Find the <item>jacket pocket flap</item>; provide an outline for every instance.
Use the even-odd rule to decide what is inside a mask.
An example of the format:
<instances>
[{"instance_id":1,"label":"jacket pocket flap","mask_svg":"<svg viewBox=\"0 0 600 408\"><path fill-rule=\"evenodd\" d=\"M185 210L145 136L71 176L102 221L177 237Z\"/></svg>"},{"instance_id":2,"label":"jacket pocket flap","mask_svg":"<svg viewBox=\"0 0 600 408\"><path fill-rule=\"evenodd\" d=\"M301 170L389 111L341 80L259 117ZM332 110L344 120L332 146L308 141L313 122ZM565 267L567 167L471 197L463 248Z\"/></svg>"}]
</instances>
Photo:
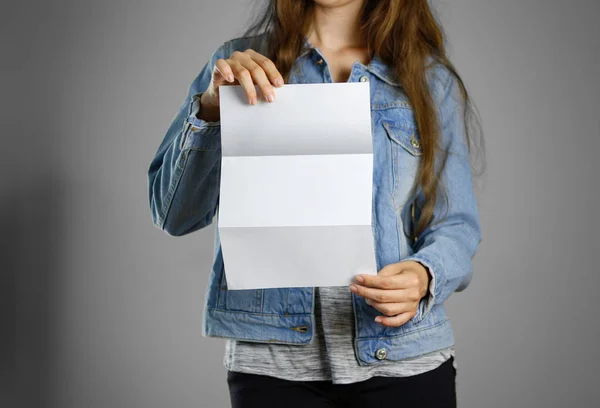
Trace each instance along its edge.
<instances>
[{"instance_id":1,"label":"jacket pocket flap","mask_svg":"<svg viewBox=\"0 0 600 408\"><path fill-rule=\"evenodd\" d=\"M399 145L403 148L408 152L414 156L420 156L422 153L422 149L420 141L415 131L407 128L396 126L388 122L384 122L383 125L388 135L391 140Z\"/></svg>"}]
</instances>

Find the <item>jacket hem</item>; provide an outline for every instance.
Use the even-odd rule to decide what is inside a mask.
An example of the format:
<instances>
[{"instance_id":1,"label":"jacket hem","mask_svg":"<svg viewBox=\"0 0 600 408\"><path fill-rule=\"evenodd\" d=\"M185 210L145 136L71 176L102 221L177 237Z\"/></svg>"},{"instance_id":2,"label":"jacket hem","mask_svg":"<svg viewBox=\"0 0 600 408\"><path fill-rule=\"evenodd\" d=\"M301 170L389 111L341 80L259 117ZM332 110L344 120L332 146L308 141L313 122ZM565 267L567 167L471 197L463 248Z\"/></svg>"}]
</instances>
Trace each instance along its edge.
<instances>
[{"instance_id":1,"label":"jacket hem","mask_svg":"<svg viewBox=\"0 0 600 408\"><path fill-rule=\"evenodd\" d=\"M355 344L356 356L360 366L377 364L384 361L376 358L376 354L381 355L381 352L376 353L379 349L384 349L386 353L385 361L398 361L416 357L455 345L455 341L450 321L448 318L439 323L420 330L410 332L406 334L390 337L368 338L356 339Z\"/></svg>"},{"instance_id":2,"label":"jacket hem","mask_svg":"<svg viewBox=\"0 0 600 408\"><path fill-rule=\"evenodd\" d=\"M312 344L315 324L315 318L313 314L288 314L290 315L247 313L214 308L205 308L203 319L203 326L202 335L206 337L219 337L245 341L282 344Z\"/></svg>"}]
</instances>

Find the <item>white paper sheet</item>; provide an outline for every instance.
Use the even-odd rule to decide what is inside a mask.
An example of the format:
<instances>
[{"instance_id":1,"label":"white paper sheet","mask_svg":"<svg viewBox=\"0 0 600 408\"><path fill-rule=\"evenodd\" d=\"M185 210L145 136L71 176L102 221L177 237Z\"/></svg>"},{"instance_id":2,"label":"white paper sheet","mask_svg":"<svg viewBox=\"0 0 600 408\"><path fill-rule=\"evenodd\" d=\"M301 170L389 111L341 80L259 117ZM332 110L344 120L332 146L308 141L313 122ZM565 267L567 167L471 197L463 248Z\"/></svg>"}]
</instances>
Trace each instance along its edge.
<instances>
[{"instance_id":1,"label":"white paper sheet","mask_svg":"<svg viewBox=\"0 0 600 408\"><path fill-rule=\"evenodd\" d=\"M325 84L288 84L276 89L276 101L272 103L261 101L256 105L249 105L242 86L225 86L220 89L222 158L218 224L228 289L239 289L349 285L357 273L377 274L371 224L372 208L372 171L373 163L369 90L368 83L329 83Z\"/></svg>"}]
</instances>

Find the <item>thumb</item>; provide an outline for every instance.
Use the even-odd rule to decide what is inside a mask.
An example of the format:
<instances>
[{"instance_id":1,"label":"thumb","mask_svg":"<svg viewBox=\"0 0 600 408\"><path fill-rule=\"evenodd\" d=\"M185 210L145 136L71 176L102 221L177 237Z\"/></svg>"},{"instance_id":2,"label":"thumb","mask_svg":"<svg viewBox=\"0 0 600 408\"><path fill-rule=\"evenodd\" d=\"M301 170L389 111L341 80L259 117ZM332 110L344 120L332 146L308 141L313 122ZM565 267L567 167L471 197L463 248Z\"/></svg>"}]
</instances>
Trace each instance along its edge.
<instances>
[{"instance_id":1,"label":"thumb","mask_svg":"<svg viewBox=\"0 0 600 408\"><path fill-rule=\"evenodd\" d=\"M379 271L377 275L380 276L388 276L395 275L401 272L401 268L399 268L400 263L396 263L392 264L389 264L385 266Z\"/></svg>"},{"instance_id":2,"label":"thumb","mask_svg":"<svg viewBox=\"0 0 600 408\"><path fill-rule=\"evenodd\" d=\"M416 261L412 260L406 260L398 263L399 268L401 272L408 270L412 270L423 267L422 266L422 264Z\"/></svg>"},{"instance_id":3,"label":"thumb","mask_svg":"<svg viewBox=\"0 0 600 408\"><path fill-rule=\"evenodd\" d=\"M421 264L415 261L409 260L407 261L400 261L400 262L387 265L378 272L378 276L384 276L395 275L403 272L409 270L413 270Z\"/></svg>"}]
</instances>

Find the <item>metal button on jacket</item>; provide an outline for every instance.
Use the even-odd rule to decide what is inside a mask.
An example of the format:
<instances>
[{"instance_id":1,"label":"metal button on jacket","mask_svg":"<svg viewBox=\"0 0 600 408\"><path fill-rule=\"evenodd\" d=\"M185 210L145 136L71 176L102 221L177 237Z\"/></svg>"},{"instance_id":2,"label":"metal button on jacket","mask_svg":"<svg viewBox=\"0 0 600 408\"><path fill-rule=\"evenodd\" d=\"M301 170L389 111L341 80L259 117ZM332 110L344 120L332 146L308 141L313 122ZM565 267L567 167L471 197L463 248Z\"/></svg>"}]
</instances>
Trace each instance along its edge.
<instances>
[{"instance_id":1,"label":"metal button on jacket","mask_svg":"<svg viewBox=\"0 0 600 408\"><path fill-rule=\"evenodd\" d=\"M382 360L386 358L387 356L387 351L385 348L381 348L377 350L376 349L375 356L378 360Z\"/></svg>"},{"instance_id":2,"label":"metal button on jacket","mask_svg":"<svg viewBox=\"0 0 600 408\"><path fill-rule=\"evenodd\" d=\"M419 141L414 138L414 134L413 137L411 139L411 143L413 147L418 148L420 147L420 145Z\"/></svg>"},{"instance_id":3,"label":"metal button on jacket","mask_svg":"<svg viewBox=\"0 0 600 408\"><path fill-rule=\"evenodd\" d=\"M368 82L369 80L368 76L364 75L362 76L361 76L359 80L361 81L359 82Z\"/></svg>"}]
</instances>

